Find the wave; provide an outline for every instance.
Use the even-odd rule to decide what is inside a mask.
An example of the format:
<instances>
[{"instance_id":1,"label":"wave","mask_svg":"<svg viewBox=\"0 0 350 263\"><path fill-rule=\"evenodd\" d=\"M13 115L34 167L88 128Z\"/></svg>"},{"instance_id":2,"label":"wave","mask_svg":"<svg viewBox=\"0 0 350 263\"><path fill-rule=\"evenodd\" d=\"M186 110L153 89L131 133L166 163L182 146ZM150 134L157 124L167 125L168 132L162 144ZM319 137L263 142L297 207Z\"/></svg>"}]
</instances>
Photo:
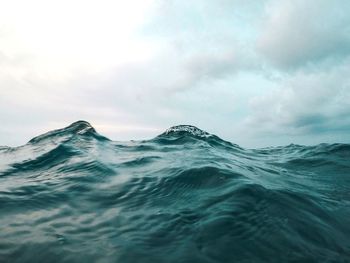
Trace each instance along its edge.
<instances>
[{"instance_id":1,"label":"wave","mask_svg":"<svg viewBox=\"0 0 350 263\"><path fill-rule=\"evenodd\" d=\"M246 149L190 125L174 126L149 141L115 142L99 134L88 122L78 121L65 128L52 131L36 137L21 147L0 147L0 262L245 262L350 262L350 144L322 144L314 146L292 145L259 149Z\"/></svg>"}]
</instances>

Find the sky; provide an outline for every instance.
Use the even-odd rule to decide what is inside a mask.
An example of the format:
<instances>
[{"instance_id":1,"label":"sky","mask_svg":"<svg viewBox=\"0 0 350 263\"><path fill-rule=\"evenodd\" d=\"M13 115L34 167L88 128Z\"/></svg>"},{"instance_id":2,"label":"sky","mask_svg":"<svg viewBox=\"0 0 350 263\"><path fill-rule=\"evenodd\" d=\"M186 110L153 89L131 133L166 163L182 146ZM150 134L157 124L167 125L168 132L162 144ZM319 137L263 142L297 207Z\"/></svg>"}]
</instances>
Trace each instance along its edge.
<instances>
[{"instance_id":1,"label":"sky","mask_svg":"<svg viewBox=\"0 0 350 263\"><path fill-rule=\"evenodd\" d=\"M113 0L14 0L8 1L0 0L0 145L16 146L24 144L35 136L53 129L62 128L77 120L88 120L100 133L114 140L135 140L152 138L174 125L190 124L247 148L254 148L291 144L350 143L350 1L344 0L132 0L125 1Z\"/></svg>"}]
</instances>

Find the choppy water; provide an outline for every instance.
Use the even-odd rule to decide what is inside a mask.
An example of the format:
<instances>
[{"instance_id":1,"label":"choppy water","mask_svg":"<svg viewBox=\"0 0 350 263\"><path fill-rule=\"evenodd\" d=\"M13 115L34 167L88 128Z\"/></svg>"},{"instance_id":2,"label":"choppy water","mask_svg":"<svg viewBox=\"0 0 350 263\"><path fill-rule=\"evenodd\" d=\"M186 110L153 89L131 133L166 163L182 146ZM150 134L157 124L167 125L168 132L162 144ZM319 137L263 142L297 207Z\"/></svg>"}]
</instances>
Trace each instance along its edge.
<instances>
[{"instance_id":1,"label":"choppy water","mask_svg":"<svg viewBox=\"0 0 350 263\"><path fill-rule=\"evenodd\" d=\"M18 148L0 147L0 262L175 262L350 262L350 144L322 144L310 147L296 145L252 150L247 150L193 127L183 126L172 128L149 141L114 142L98 134L88 123L79 121L64 129L54 131L34 138L27 144Z\"/></svg>"}]
</instances>

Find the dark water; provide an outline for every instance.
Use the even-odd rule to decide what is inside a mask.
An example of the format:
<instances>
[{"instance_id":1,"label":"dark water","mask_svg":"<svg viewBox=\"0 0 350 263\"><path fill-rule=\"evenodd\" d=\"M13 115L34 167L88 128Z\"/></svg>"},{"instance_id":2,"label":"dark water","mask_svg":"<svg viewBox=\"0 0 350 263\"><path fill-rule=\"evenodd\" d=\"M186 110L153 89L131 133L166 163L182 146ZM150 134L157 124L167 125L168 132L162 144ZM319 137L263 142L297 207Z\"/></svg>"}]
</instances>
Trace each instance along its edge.
<instances>
[{"instance_id":1,"label":"dark water","mask_svg":"<svg viewBox=\"0 0 350 263\"><path fill-rule=\"evenodd\" d=\"M310 147L295 145L254 150L247 150L193 127L185 126L170 129L152 140L132 142L114 142L100 135L86 122L76 122L67 128L47 133L31 140L28 144L16 148L0 147L0 262L185 262L350 262L350 144L322 144Z\"/></svg>"}]
</instances>

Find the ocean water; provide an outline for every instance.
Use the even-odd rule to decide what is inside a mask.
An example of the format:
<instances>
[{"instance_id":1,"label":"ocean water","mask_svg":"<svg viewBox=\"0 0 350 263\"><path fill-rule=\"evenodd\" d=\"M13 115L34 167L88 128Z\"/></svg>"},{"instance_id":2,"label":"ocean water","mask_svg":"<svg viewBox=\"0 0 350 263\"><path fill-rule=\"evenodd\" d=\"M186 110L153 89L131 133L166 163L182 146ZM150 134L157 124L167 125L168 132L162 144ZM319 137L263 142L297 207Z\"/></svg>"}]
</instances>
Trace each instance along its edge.
<instances>
[{"instance_id":1,"label":"ocean water","mask_svg":"<svg viewBox=\"0 0 350 263\"><path fill-rule=\"evenodd\" d=\"M0 147L0 262L139 262L144 263L175 262L350 262L350 144L322 144L315 146L293 145L260 149L245 149L191 126L174 126L152 140L123 142L113 141L97 133L88 122L79 121L63 129L53 131L34 138L25 145L16 148Z\"/></svg>"}]
</instances>

